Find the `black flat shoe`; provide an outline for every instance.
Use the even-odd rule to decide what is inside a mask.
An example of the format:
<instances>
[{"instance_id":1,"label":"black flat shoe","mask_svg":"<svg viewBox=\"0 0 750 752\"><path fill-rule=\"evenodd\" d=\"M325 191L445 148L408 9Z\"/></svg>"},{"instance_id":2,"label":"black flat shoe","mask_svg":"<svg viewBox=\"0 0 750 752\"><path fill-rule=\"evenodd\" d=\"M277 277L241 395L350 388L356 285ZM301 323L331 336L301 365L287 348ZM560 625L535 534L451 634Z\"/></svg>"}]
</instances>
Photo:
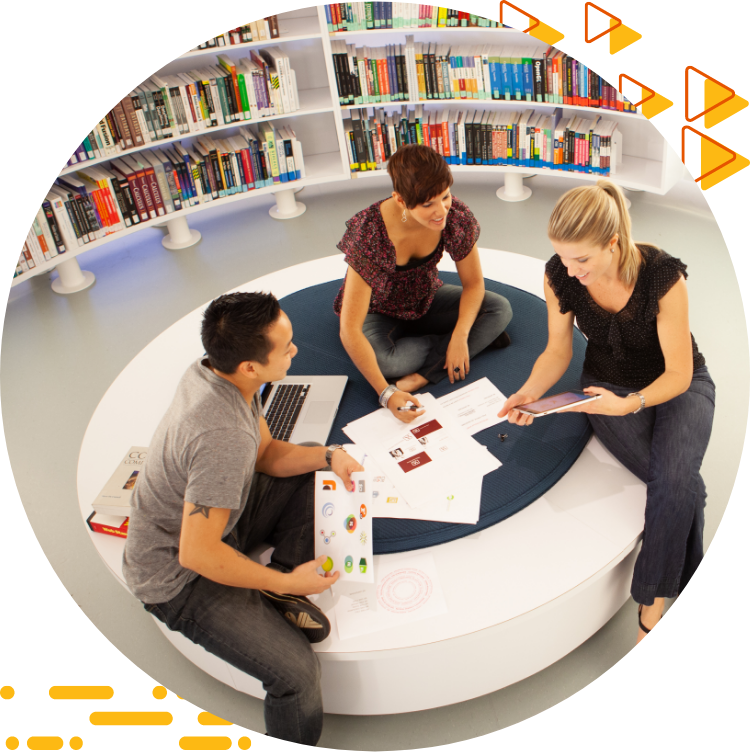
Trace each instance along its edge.
<instances>
[{"instance_id":1,"label":"black flat shoe","mask_svg":"<svg viewBox=\"0 0 750 752\"><path fill-rule=\"evenodd\" d=\"M642 622L641 617L642 610L643 608L643 604L640 604L638 610L638 622L640 629L644 631L644 633L649 634L651 630L645 627Z\"/></svg>"},{"instance_id":2,"label":"black flat shoe","mask_svg":"<svg viewBox=\"0 0 750 752\"><path fill-rule=\"evenodd\" d=\"M508 331L504 331L491 343L490 343L489 347L495 349L503 349L507 347L511 344L511 339L507 332Z\"/></svg>"},{"instance_id":3,"label":"black flat shoe","mask_svg":"<svg viewBox=\"0 0 750 752\"><path fill-rule=\"evenodd\" d=\"M327 638L331 631L331 624L323 612L309 600L303 596L276 593L270 591L260 590L261 595L265 597L271 605L288 620L302 631L310 643L316 643L321 642Z\"/></svg>"}]
</instances>

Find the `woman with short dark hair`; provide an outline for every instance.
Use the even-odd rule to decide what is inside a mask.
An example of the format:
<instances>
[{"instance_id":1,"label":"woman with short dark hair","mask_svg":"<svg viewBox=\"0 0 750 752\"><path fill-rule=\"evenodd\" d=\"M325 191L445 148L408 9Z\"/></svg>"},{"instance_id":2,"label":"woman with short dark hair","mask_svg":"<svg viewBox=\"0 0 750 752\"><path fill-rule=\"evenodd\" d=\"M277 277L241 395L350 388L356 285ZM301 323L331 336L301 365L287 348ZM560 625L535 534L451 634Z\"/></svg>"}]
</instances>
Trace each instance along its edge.
<instances>
[{"instance_id":1,"label":"woman with short dark hair","mask_svg":"<svg viewBox=\"0 0 750 752\"><path fill-rule=\"evenodd\" d=\"M504 347L511 342L505 330L512 317L511 305L504 297L485 290L478 250L479 224L466 205L451 195L452 175L446 161L427 145L405 145L392 154L387 167L393 183L392 197L374 203L347 221L347 231L337 247L346 254L348 268L346 278L333 305L340 318L341 341L356 366L378 394L380 404L406 423L414 419L418 413L398 410L409 403L420 404L410 393L430 383L437 383L447 375L451 382L465 379L470 367L470 359L489 346ZM441 284L436 267L445 251L455 262L462 286Z\"/></svg>"}]
</instances>

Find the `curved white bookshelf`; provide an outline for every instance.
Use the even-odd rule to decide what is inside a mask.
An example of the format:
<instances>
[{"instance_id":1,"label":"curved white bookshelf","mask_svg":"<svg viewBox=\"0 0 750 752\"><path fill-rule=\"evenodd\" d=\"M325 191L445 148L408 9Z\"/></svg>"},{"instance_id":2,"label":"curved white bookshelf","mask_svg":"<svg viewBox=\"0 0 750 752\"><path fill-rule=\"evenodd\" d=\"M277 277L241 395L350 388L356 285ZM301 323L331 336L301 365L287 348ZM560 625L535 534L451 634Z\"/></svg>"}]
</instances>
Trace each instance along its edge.
<instances>
[{"instance_id":1,"label":"curved white bookshelf","mask_svg":"<svg viewBox=\"0 0 750 752\"><path fill-rule=\"evenodd\" d=\"M271 116L242 122L234 122L213 127L201 132L193 132L158 141L146 143L141 146L131 148L121 153L128 155L155 148L164 147L176 142L189 141L197 137L204 135L212 136L218 133L225 133L243 125L251 125L322 113L333 112L332 95L330 88L326 87L298 90L300 109L291 113ZM83 168L108 162L120 155L114 157L110 156L89 160L84 163L72 165L65 168L60 172L61 176L73 173Z\"/></svg>"},{"instance_id":2,"label":"curved white bookshelf","mask_svg":"<svg viewBox=\"0 0 750 752\"><path fill-rule=\"evenodd\" d=\"M177 212L143 222L71 250L49 262L39 266L13 279L12 286L32 277L49 272L68 262L77 262L76 257L88 251L105 245L110 242L147 228L160 228L166 225L170 232L166 239L177 234L170 225L171 222L183 223L185 217L213 207L214 201L187 207ZM275 187L266 187L249 191L220 199L217 204L223 206L264 195L273 195L278 198L280 194L294 193L303 187L348 179L348 174L343 174L341 166L338 162L338 151L305 157L306 178L285 184L288 188L282 191ZM199 235L194 241L182 246L176 244L171 249L192 245L200 239Z\"/></svg>"},{"instance_id":3,"label":"curved white bookshelf","mask_svg":"<svg viewBox=\"0 0 750 752\"><path fill-rule=\"evenodd\" d=\"M581 111L591 113L592 111L607 117L624 118L630 120L647 120L641 113L623 112L600 108L544 102L536 102L521 100L472 99L456 99L448 98L442 99L408 100L350 105L344 104L339 105L342 111L357 109L377 107L381 108L423 105L435 105L443 108L462 107L484 108L531 109L553 109L558 108L565 110Z\"/></svg>"},{"instance_id":4,"label":"curved white bookshelf","mask_svg":"<svg viewBox=\"0 0 750 752\"><path fill-rule=\"evenodd\" d=\"M684 169L679 158L641 113L629 113L572 105L504 100L454 99L362 104L354 107L340 105L330 42L338 40L380 44L403 43L407 34L429 41L444 40L457 44L488 43L502 35L502 42L532 48L544 44L518 30L501 28L429 28L328 32L324 5L279 14L280 38L187 52L162 68L158 74L168 74L189 70L197 64L196 60L226 54L235 59L245 56L250 48L280 44L287 50L298 80L300 109L292 113L238 123L223 124L199 133L190 133L129 149L123 154L130 154L184 140L189 143L199 135L232 135L237 126L262 122L291 120L304 152L306 177L292 183L284 183L219 199L218 206L272 193L278 205L270 212L277 219L290 219L304 212L304 205L294 202L294 192L307 185L355 179L367 179L387 173L383 170L351 173L342 117L352 108L400 108L402 104L446 108L519 109L552 109L558 107L569 113L592 112L617 120L623 143L617 147L617 165L613 180L624 187L664 195L679 179ZM200 240L200 234L188 227L187 216L215 205L210 201L132 226L82 246L78 246L14 278L12 287L32 277L57 269L61 277L53 282L53 289L61 293L76 292L94 283L93 275L80 269L77 258L80 254L142 229L166 224L170 234L161 241L169 249L187 247ZM467 166L452 166L458 172L495 172L504 179L496 195L505 201L521 201L532 193L522 183L522 176L553 173L563 178L590 182L596 179L595 175L542 168L506 166ZM113 157L104 157L62 169L61 176L73 173L78 169L108 162Z\"/></svg>"},{"instance_id":5,"label":"curved white bookshelf","mask_svg":"<svg viewBox=\"0 0 750 752\"><path fill-rule=\"evenodd\" d=\"M190 59L213 54L223 54L237 50L248 49L290 42L321 38L324 34L319 30L311 32L309 22L310 16L299 18L279 18L279 37L275 39L249 42L233 45L196 50L192 50L180 56L178 60Z\"/></svg>"},{"instance_id":6,"label":"curved white bookshelf","mask_svg":"<svg viewBox=\"0 0 750 752\"><path fill-rule=\"evenodd\" d=\"M476 43L480 38L497 39L497 35L501 34L505 37L503 41L508 42L518 41L519 43L530 44L532 39L539 47L546 44L514 28L460 27L446 27L440 28L424 27L417 28L381 29L328 32L329 39L371 39L376 38L384 44L389 44L393 41L402 41L405 34L423 37L438 34L454 42L460 43L465 38L467 42ZM518 40L513 40L514 35Z\"/></svg>"}]
</instances>

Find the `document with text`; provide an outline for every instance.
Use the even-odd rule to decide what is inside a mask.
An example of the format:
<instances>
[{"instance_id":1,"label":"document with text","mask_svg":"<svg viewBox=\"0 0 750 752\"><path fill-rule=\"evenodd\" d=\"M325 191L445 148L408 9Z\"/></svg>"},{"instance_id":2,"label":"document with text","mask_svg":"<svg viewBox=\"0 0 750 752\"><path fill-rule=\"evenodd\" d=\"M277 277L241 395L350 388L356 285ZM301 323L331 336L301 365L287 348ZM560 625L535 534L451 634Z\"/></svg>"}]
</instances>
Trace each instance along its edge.
<instances>
[{"instance_id":1,"label":"document with text","mask_svg":"<svg viewBox=\"0 0 750 752\"><path fill-rule=\"evenodd\" d=\"M432 500L454 495L473 478L479 478L501 466L499 461L469 435L456 419L444 410L432 395L424 394L420 400L425 408L425 413L408 425L397 420L389 411L381 409L347 425L343 430L352 441L366 451L412 507L420 507Z\"/></svg>"},{"instance_id":2,"label":"document with text","mask_svg":"<svg viewBox=\"0 0 750 752\"><path fill-rule=\"evenodd\" d=\"M507 417L498 419L497 415L507 398L494 384L485 377L455 390L437 400L441 407L454 417L471 435L507 420ZM416 395L421 401L423 395Z\"/></svg>"}]
</instances>

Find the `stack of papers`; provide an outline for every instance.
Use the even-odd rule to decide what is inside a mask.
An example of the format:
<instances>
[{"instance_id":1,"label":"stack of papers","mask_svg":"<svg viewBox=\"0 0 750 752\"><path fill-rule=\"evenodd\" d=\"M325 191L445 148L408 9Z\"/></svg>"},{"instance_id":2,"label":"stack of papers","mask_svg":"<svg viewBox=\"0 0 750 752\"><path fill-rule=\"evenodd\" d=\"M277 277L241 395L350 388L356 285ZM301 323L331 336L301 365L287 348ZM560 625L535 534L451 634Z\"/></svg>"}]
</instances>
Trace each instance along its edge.
<instances>
[{"instance_id":1,"label":"stack of papers","mask_svg":"<svg viewBox=\"0 0 750 752\"><path fill-rule=\"evenodd\" d=\"M355 456L366 468L372 479L373 498L372 502L373 516L407 518L473 524L478 521L480 510L482 477L502 466L500 462L472 437L467 425L475 432L498 422L496 414L505 397L487 380L483 379L451 393L439 401L429 394L417 396L426 411L410 424L402 423L388 411L381 409L347 425L343 430L356 446Z\"/></svg>"}]
</instances>

